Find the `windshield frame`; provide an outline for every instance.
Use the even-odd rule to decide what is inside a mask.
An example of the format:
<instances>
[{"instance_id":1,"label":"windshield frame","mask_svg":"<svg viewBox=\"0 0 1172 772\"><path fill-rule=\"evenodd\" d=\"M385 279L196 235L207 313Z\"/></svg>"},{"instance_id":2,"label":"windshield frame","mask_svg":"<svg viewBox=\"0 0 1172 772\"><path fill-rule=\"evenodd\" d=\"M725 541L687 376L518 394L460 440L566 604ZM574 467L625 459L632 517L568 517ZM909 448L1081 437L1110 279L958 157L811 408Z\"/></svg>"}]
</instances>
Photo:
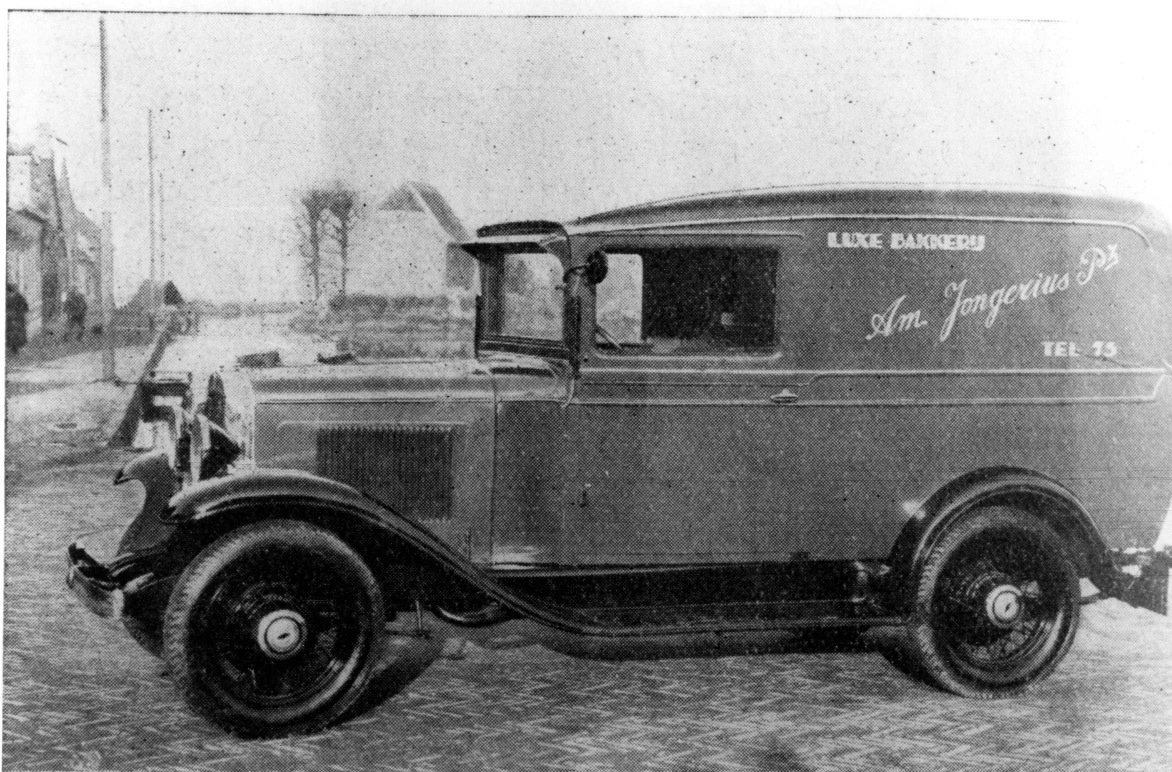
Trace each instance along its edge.
<instances>
[{"instance_id":1,"label":"windshield frame","mask_svg":"<svg viewBox=\"0 0 1172 772\"><path fill-rule=\"evenodd\" d=\"M501 352L522 354L567 361L573 360L574 323L572 283L567 275L568 251L568 239L560 237L520 237L487 239L465 246L478 260L481 270L480 293L478 299L475 349L477 357L484 352ZM501 293L503 289L499 274L505 256L515 254L549 254L562 266L562 340L546 338L494 334L487 332L487 321L503 304Z\"/></svg>"}]
</instances>

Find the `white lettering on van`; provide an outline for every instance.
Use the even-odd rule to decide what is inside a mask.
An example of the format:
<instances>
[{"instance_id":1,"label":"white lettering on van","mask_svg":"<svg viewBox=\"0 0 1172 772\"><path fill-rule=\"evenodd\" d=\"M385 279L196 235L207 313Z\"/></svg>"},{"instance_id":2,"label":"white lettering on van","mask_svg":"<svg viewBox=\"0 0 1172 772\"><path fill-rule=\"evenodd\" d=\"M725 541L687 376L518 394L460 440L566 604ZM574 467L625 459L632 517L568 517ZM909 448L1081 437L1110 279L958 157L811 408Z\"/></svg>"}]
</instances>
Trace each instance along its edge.
<instances>
[{"instance_id":1,"label":"white lettering on van","mask_svg":"<svg viewBox=\"0 0 1172 772\"><path fill-rule=\"evenodd\" d=\"M1085 266L1076 276L1076 280L1080 286L1089 283L1094 276L1097 269L1105 272L1116 266L1119 261L1117 245L1108 245L1106 251L1097 247L1088 248L1080 255L1080 265Z\"/></svg>"},{"instance_id":2,"label":"white lettering on van","mask_svg":"<svg viewBox=\"0 0 1172 772\"><path fill-rule=\"evenodd\" d=\"M928 326L928 322L922 318L922 310L918 309L907 313L899 314L899 308L907 296L903 295L895 300L885 312L873 314L871 319L872 331L865 339L869 341L878 336L889 337L894 333Z\"/></svg>"},{"instance_id":3,"label":"white lettering on van","mask_svg":"<svg viewBox=\"0 0 1172 772\"><path fill-rule=\"evenodd\" d=\"M1043 351L1043 357L1066 357L1075 358L1083 356L1100 359L1113 359L1119 354L1118 344L1113 341L1093 341L1089 347L1090 353L1085 353L1086 349L1080 347L1077 342L1069 341L1042 341Z\"/></svg>"},{"instance_id":4,"label":"white lettering on van","mask_svg":"<svg viewBox=\"0 0 1172 772\"><path fill-rule=\"evenodd\" d=\"M1007 307L1069 290L1073 285L1085 286L1098 276L1111 270L1119 264L1120 257L1117 243L1104 248L1090 247L1081 253L1079 260L1080 270L1072 276L1070 272L1049 274L1041 272L1030 278L1001 286L988 291L969 294L969 278L948 282L942 293L949 304L949 310L940 327L938 340L943 343L950 338L958 319L975 316L980 317L986 329L992 329ZM867 341L929 326L922 309L901 313L901 309L908 296L904 294L894 300L885 310L872 314L870 320L870 333L865 337ZM1062 351L1068 350L1063 343Z\"/></svg>"},{"instance_id":5,"label":"white lettering on van","mask_svg":"<svg viewBox=\"0 0 1172 772\"><path fill-rule=\"evenodd\" d=\"M828 248L879 249L886 247L895 250L973 251L984 251L986 240L985 234L889 233L885 243L883 233L837 232L827 232L827 244Z\"/></svg>"},{"instance_id":6,"label":"white lettering on van","mask_svg":"<svg viewBox=\"0 0 1172 772\"><path fill-rule=\"evenodd\" d=\"M1068 289L1071 281L1069 273L1048 275L1040 274L1034 279L1024 284L1013 284L1000 287L990 292L965 295L968 279L950 283L945 287L944 294L946 299L955 296L952 307L941 329L939 339L942 343L949 338L958 318L984 314L984 327L991 330L999 315L1002 307L1021 300L1048 295Z\"/></svg>"},{"instance_id":7,"label":"white lettering on van","mask_svg":"<svg viewBox=\"0 0 1172 772\"><path fill-rule=\"evenodd\" d=\"M831 248L846 248L879 249L883 246L881 233L835 232L827 232L827 245Z\"/></svg>"},{"instance_id":8,"label":"white lettering on van","mask_svg":"<svg viewBox=\"0 0 1172 772\"><path fill-rule=\"evenodd\" d=\"M985 234L953 234L893 233L890 236L889 245L892 250L928 250L951 251L983 251L985 247Z\"/></svg>"}]
</instances>

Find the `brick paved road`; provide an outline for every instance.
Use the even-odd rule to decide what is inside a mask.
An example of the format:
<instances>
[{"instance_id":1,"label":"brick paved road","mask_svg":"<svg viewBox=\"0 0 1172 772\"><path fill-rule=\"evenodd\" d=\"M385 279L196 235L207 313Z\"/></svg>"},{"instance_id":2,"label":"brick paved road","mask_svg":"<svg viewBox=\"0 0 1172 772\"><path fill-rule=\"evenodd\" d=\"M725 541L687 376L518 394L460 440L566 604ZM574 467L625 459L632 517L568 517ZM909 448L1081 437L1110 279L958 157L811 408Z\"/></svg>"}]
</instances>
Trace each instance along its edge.
<instances>
[{"instance_id":1,"label":"brick paved road","mask_svg":"<svg viewBox=\"0 0 1172 772\"><path fill-rule=\"evenodd\" d=\"M1076 648L1055 676L1026 698L988 703L949 697L912 682L874 652L791 654L706 660L612 663L575 660L534 648L504 652L474 651L462 661L440 660L398 695L341 727L312 737L273 741L240 741L189 715L155 661L137 649L117 626L89 615L62 587L63 547L75 533L119 522L137 504L138 492L108 485L118 455L105 451L22 465L9 450L6 558L3 758L5 769L230 770L296 769L851 770L895 769L924 770L1167 770L1172 753L1172 622L1110 602L1088 608Z\"/></svg>"}]
</instances>

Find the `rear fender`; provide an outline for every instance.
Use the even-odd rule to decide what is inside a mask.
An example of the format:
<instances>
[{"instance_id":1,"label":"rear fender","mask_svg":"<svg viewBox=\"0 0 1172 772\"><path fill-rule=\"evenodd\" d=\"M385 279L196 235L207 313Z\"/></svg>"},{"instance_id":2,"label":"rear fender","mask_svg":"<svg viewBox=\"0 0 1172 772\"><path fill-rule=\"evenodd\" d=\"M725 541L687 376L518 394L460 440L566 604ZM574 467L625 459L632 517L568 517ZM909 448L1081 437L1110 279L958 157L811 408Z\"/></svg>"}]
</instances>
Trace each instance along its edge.
<instances>
[{"instance_id":1,"label":"rear fender","mask_svg":"<svg viewBox=\"0 0 1172 772\"><path fill-rule=\"evenodd\" d=\"M1028 511L1050 525L1068 543L1070 556L1080 575L1088 577L1108 595L1113 591L1118 575L1106 545L1085 509L1072 492L1053 479L1029 470L1017 468L995 468L969 473L943 487L926 500L901 533L890 555L889 598L901 610L906 610L912 596L915 581L929 552L950 526L978 507L1002 504Z\"/></svg>"}]
</instances>

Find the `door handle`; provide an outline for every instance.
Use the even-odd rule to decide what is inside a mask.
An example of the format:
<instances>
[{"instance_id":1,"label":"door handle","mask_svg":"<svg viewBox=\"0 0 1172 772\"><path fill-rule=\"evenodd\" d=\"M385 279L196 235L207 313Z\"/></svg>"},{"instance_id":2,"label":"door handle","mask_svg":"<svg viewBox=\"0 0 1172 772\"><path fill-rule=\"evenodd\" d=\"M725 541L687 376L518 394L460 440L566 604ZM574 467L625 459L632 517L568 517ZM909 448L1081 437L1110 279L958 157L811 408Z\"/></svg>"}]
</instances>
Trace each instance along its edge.
<instances>
[{"instance_id":1,"label":"door handle","mask_svg":"<svg viewBox=\"0 0 1172 772\"><path fill-rule=\"evenodd\" d=\"M784 388L782 391L769 397L770 401L776 404L790 404L798 401L798 394L788 388Z\"/></svg>"}]
</instances>

